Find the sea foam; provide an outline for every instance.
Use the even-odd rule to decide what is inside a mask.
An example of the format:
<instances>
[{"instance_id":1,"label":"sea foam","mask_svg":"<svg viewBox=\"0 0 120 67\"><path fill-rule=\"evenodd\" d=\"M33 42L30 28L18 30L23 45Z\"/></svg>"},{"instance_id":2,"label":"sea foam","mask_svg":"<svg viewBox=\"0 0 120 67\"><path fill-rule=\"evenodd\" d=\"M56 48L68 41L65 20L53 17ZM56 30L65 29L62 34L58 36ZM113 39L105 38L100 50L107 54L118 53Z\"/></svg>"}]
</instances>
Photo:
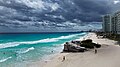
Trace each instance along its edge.
<instances>
[{"instance_id":1,"label":"sea foam","mask_svg":"<svg viewBox=\"0 0 120 67\"><path fill-rule=\"evenodd\" d=\"M85 35L87 33L82 33L80 34L74 34L66 36L61 36L57 38L48 38L40 40L35 41L31 41L19 42L14 42L4 43L0 44L0 49L5 48L18 46L22 44L29 45L30 44L34 44L43 43L56 42L62 39L67 39L80 35Z\"/></svg>"},{"instance_id":2,"label":"sea foam","mask_svg":"<svg viewBox=\"0 0 120 67\"><path fill-rule=\"evenodd\" d=\"M36 49L33 47L31 47L25 50L18 51L17 53L20 54L26 53L30 51Z\"/></svg>"},{"instance_id":3,"label":"sea foam","mask_svg":"<svg viewBox=\"0 0 120 67\"><path fill-rule=\"evenodd\" d=\"M0 63L7 61L7 60L12 58L13 57L10 57L0 60Z\"/></svg>"},{"instance_id":4,"label":"sea foam","mask_svg":"<svg viewBox=\"0 0 120 67\"><path fill-rule=\"evenodd\" d=\"M44 43L53 42L57 42L59 40L54 39L50 38L52 39L48 38L46 39L44 39L36 41L32 41L20 42L14 42L4 43L0 44L0 49L3 48L13 47L18 46L22 44L33 44Z\"/></svg>"}]
</instances>

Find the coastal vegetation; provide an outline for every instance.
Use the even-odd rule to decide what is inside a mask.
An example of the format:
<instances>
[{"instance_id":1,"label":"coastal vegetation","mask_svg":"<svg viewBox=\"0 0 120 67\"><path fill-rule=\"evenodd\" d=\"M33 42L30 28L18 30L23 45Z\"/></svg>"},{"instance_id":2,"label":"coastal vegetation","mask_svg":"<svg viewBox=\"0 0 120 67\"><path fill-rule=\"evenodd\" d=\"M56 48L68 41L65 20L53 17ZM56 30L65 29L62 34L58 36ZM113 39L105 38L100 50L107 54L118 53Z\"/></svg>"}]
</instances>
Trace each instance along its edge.
<instances>
[{"instance_id":1,"label":"coastal vegetation","mask_svg":"<svg viewBox=\"0 0 120 67\"><path fill-rule=\"evenodd\" d=\"M120 46L120 34L107 33L103 32L96 32L97 37L105 38L109 38L108 39L117 41L117 42Z\"/></svg>"},{"instance_id":2,"label":"coastal vegetation","mask_svg":"<svg viewBox=\"0 0 120 67\"><path fill-rule=\"evenodd\" d=\"M100 44L93 43L91 39L89 39L81 41L81 45L79 45L86 48L90 48L91 49L95 47L98 48L102 47L101 46Z\"/></svg>"}]
</instances>

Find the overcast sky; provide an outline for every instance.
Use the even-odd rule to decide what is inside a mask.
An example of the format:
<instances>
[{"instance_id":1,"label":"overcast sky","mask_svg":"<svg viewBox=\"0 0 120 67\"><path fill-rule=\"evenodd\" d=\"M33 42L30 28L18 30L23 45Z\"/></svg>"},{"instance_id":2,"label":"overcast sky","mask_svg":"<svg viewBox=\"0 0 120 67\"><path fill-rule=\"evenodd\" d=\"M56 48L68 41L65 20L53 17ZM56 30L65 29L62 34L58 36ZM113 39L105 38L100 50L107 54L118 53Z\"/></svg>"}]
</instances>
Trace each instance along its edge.
<instances>
[{"instance_id":1,"label":"overcast sky","mask_svg":"<svg viewBox=\"0 0 120 67\"><path fill-rule=\"evenodd\" d=\"M119 0L0 0L0 32L36 32L47 32L70 31L75 31L100 28L100 24L97 25L96 22L102 22L101 16L102 16L109 13L113 13L120 9L120 4Z\"/></svg>"}]
</instances>

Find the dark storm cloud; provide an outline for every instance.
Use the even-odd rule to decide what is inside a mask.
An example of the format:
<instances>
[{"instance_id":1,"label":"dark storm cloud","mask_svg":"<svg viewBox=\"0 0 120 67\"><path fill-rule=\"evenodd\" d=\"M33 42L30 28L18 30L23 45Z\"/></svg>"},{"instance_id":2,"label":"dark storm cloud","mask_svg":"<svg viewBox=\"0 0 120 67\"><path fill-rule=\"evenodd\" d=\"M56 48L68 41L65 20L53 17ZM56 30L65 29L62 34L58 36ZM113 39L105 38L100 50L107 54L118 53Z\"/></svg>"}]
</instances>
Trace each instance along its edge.
<instances>
[{"instance_id":1,"label":"dark storm cloud","mask_svg":"<svg viewBox=\"0 0 120 67\"><path fill-rule=\"evenodd\" d=\"M5 27L8 28L7 32L11 27L15 32L15 28L20 29L19 32L21 29L26 31L27 30L31 29L31 31L33 31L32 29L36 30L37 32L38 30L40 31L44 29L47 31L51 29L56 29L53 31L60 29L60 30L64 29L73 29L82 28L82 26L87 26L89 25L84 22L101 22L101 16L105 14L110 13L114 10L117 10L119 5L119 3L117 4L113 4L115 3L111 0L0 0L0 27L2 29L1 27Z\"/></svg>"},{"instance_id":2,"label":"dark storm cloud","mask_svg":"<svg viewBox=\"0 0 120 67\"><path fill-rule=\"evenodd\" d=\"M78 12L71 11L73 12L70 13L73 13L72 16L74 13L75 17L76 18L77 18L81 20L82 21L88 22L95 21L102 21L100 19L101 15L103 15L107 13L110 13L111 9L109 4L108 6L108 2L104 0L105 1L91 0L73 0L73 2L74 2L76 7L77 7Z\"/></svg>"},{"instance_id":3,"label":"dark storm cloud","mask_svg":"<svg viewBox=\"0 0 120 67\"><path fill-rule=\"evenodd\" d=\"M107 2L106 1L102 1L102 0L101 1L97 0L81 0L83 1L78 0L74 0L74 2L77 3L75 4L79 6L79 7L82 11L83 12L89 12L87 13L92 12L96 12L102 14L104 14L108 12L109 11L110 11L110 8ZM107 10L108 8L109 10Z\"/></svg>"}]
</instances>

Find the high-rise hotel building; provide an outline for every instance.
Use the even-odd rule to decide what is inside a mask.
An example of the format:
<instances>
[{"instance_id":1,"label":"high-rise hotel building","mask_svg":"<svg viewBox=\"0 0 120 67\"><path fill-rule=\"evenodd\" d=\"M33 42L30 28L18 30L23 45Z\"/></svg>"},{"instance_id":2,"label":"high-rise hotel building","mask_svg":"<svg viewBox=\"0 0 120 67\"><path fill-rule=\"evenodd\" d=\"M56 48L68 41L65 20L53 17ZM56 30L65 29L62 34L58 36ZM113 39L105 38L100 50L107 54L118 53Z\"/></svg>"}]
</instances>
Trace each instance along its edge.
<instances>
[{"instance_id":1,"label":"high-rise hotel building","mask_svg":"<svg viewBox=\"0 0 120 67\"><path fill-rule=\"evenodd\" d=\"M120 11L118 12L117 13L116 11L115 16L116 28L117 35L118 34L120 34Z\"/></svg>"},{"instance_id":2,"label":"high-rise hotel building","mask_svg":"<svg viewBox=\"0 0 120 67\"><path fill-rule=\"evenodd\" d=\"M120 34L120 12L116 12L115 14L111 15L107 15L103 16L103 32L108 33Z\"/></svg>"},{"instance_id":3,"label":"high-rise hotel building","mask_svg":"<svg viewBox=\"0 0 120 67\"><path fill-rule=\"evenodd\" d=\"M111 25L111 15L106 15L104 16L103 17L103 31L107 33L111 31L111 27L110 29Z\"/></svg>"}]
</instances>

